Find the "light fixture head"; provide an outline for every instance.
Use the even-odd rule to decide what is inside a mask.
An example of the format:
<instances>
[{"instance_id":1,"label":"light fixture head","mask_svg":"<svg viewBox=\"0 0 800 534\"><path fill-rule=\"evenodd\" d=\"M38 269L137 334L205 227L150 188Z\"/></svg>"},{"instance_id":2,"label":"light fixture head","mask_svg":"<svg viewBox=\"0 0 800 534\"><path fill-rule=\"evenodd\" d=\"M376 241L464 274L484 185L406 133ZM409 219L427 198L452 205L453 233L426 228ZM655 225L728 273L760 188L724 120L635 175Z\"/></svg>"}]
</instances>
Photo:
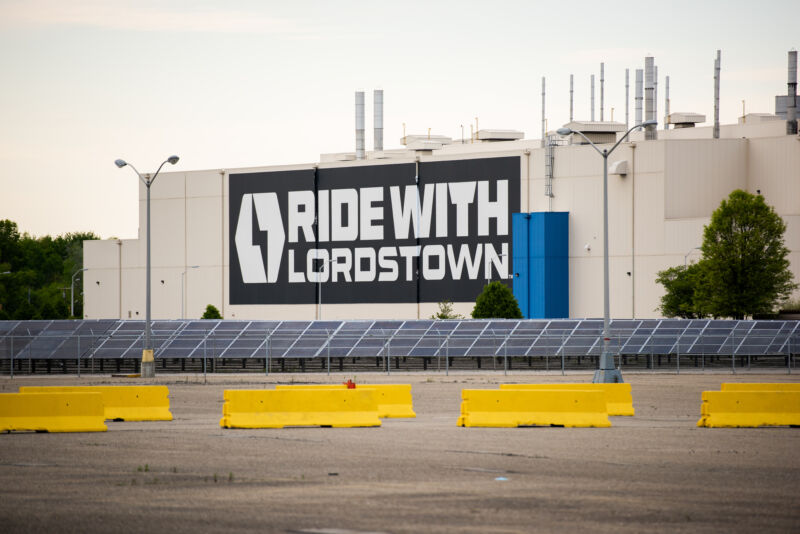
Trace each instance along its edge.
<instances>
[{"instance_id":1,"label":"light fixture head","mask_svg":"<svg viewBox=\"0 0 800 534\"><path fill-rule=\"evenodd\" d=\"M114 163L119 168L121 168L127 165L127 162L122 159L116 159Z\"/></svg>"},{"instance_id":2,"label":"light fixture head","mask_svg":"<svg viewBox=\"0 0 800 534\"><path fill-rule=\"evenodd\" d=\"M561 136L564 136L569 135L574 132L573 131L573 130L569 128L564 127L556 130L556 133Z\"/></svg>"},{"instance_id":3,"label":"light fixture head","mask_svg":"<svg viewBox=\"0 0 800 534\"><path fill-rule=\"evenodd\" d=\"M657 120L649 120L642 123L642 126L657 126L658 122Z\"/></svg>"},{"instance_id":4,"label":"light fixture head","mask_svg":"<svg viewBox=\"0 0 800 534\"><path fill-rule=\"evenodd\" d=\"M167 157L167 161L171 164L174 165L179 161L179 157L177 155L173 155L168 158Z\"/></svg>"}]
</instances>

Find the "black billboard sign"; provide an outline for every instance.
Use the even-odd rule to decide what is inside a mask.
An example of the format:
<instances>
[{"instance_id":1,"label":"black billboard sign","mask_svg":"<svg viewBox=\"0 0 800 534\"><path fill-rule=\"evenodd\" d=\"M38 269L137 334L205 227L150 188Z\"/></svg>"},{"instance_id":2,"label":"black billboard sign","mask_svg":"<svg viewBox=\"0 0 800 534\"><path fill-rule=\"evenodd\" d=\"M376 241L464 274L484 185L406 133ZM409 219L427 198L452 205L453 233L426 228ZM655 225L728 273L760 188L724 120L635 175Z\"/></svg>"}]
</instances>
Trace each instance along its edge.
<instances>
[{"instance_id":1,"label":"black billboard sign","mask_svg":"<svg viewBox=\"0 0 800 534\"><path fill-rule=\"evenodd\" d=\"M229 182L230 244L230 304L315 304L320 283L325 303L344 303L473 301L487 279L507 279L511 263L511 214L519 211L520 157L502 157L477 159L231 174Z\"/></svg>"}]
</instances>

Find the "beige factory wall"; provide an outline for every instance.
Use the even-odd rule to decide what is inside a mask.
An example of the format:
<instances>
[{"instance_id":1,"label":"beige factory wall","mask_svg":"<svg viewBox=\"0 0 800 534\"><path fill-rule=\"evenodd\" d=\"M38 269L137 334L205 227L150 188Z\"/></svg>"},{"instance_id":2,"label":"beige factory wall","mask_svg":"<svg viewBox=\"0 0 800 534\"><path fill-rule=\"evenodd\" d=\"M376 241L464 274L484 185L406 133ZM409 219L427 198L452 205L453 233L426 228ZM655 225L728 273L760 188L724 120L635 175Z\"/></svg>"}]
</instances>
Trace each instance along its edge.
<instances>
[{"instance_id":1,"label":"beige factory wall","mask_svg":"<svg viewBox=\"0 0 800 534\"><path fill-rule=\"evenodd\" d=\"M800 142L792 136L760 139L685 140L679 139L621 144L609 158L609 163L627 159L629 171L625 176L609 175L609 207L611 314L617 317L657 318L662 290L655 282L657 272L671 266L698 260L703 228L719 201L735 188L759 189L787 223L786 244L793 251L790 258L794 272L800 272ZM157 319L178 318L181 312L181 272L186 272L184 298L186 318L198 318L208 304L216 305L227 319L307 319L317 317L317 305L275 306L233 306L228 303L229 266L228 173L313 168L310 164L274 167L161 174L152 189L153 229L153 317ZM589 146L556 147L552 200L544 195L544 150L534 141L503 143L509 150L498 151L498 144L464 145L435 156L420 156L423 161L509 156L521 156L520 211L569 211L570 316L576 317L601 317L603 313L602 238L602 157ZM87 317L144 318L145 190L140 186L140 240L125 240L120 248L116 241L85 242L85 265L90 268L84 284ZM406 304L327 305L323 294L322 319L368 318L375 319L428 317L437 310L437 303ZM392 164L414 160L394 159L324 163L321 167ZM455 303L455 311L468 317L475 303Z\"/></svg>"},{"instance_id":2,"label":"beige factory wall","mask_svg":"<svg viewBox=\"0 0 800 534\"><path fill-rule=\"evenodd\" d=\"M83 273L82 279L82 289L84 297L84 318L118 318L119 314L120 294L120 241L115 239L83 241L83 264L90 269ZM76 285L76 292L81 286Z\"/></svg>"},{"instance_id":3,"label":"beige factory wall","mask_svg":"<svg viewBox=\"0 0 800 534\"><path fill-rule=\"evenodd\" d=\"M747 185L747 140L739 139L720 139L716 140L679 140L666 142L665 164L666 176L664 196L666 219L691 218L709 216L734 189L745 189Z\"/></svg>"},{"instance_id":4,"label":"beige factory wall","mask_svg":"<svg viewBox=\"0 0 800 534\"><path fill-rule=\"evenodd\" d=\"M783 136L778 138L756 139L747 140L749 147L747 164L748 190L754 193L759 189L767 203L773 206L778 213L786 215L800 215L800 136Z\"/></svg>"}]
</instances>

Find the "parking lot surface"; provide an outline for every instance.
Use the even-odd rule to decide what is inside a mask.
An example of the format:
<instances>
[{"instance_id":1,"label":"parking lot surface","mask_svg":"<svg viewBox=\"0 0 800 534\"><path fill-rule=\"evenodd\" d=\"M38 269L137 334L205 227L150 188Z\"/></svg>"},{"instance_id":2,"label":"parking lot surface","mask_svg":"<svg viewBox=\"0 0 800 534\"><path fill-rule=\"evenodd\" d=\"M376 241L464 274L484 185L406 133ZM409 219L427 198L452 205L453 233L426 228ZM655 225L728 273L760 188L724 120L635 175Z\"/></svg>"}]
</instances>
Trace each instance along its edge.
<instances>
[{"instance_id":1,"label":"parking lot surface","mask_svg":"<svg viewBox=\"0 0 800 534\"><path fill-rule=\"evenodd\" d=\"M163 375L151 380L97 376L0 378L0 392L13 392L26 385L161 384L169 386L173 422L107 422L109 432L68 434L20 433L0 434L0 523L4 532L328 532L622 532L667 531L673 532L800 531L800 428L698 429L703 390L718 390L721 382L800 382L800 376L783 374L624 374L632 386L635 417L611 417L612 428L463 428L456 426L462 389L497 388L500 383L591 382L592 374L487 373L335 374L208 375ZM379 428L300 428L237 430L220 428L224 389L268 389L279 383L341 383L348 378L360 383L411 383L416 419L385 419Z\"/></svg>"}]
</instances>

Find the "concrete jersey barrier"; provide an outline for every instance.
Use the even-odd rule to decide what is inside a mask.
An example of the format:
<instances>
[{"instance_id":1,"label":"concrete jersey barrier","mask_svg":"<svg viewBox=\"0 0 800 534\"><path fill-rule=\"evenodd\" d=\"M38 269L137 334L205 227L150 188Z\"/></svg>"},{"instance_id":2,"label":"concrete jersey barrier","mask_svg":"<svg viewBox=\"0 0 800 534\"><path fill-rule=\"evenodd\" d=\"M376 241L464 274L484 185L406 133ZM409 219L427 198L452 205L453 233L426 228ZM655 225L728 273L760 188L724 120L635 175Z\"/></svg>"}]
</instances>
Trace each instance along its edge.
<instances>
[{"instance_id":1,"label":"concrete jersey barrier","mask_svg":"<svg viewBox=\"0 0 800 534\"><path fill-rule=\"evenodd\" d=\"M800 391L703 391L702 396L701 417L697 424L698 427L750 427L773 426L800 426Z\"/></svg>"},{"instance_id":2,"label":"concrete jersey barrier","mask_svg":"<svg viewBox=\"0 0 800 534\"><path fill-rule=\"evenodd\" d=\"M721 383L721 391L795 391L800 392L800 383Z\"/></svg>"},{"instance_id":3,"label":"concrete jersey barrier","mask_svg":"<svg viewBox=\"0 0 800 534\"><path fill-rule=\"evenodd\" d=\"M475 427L509 427L543 425L573 427L611 427L607 412L605 397L603 391L573 390L510 389L502 390L474 390L464 389L462 393L461 415L458 420L458 426Z\"/></svg>"},{"instance_id":4,"label":"concrete jersey barrier","mask_svg":"<svg viewBox=\"0 0 800 534\"><path fill-rule=\"evenodd\" d=\"M375 389L312 389L295 388L276 390L224 390L223 416L219 425L224 428L282 428L288 426L372 427L380 426Z\"/></svg>"},{"instance_id":5,"label":"concrete jersey barrier","mask_svg":"<svg viewBox=\"0 0 800 534\"><path fill-rule=\"evenodd\" d=\"M599 390L604 392L607 406L607 411L609 416L633 416L635 412L632 401L631 388L631 384L627 383L576 383L560 384L500 384L500 390L513 389L528 389L551 390L557 389L578 390L589 390L587 391Z\"/></svg>"},{"instance_id":6,"label":"concrete jersey barrier","mask_svg":"<svg viewBox=\"0 0 800 534\"><path fill-rule=\"evenodd\" d=\"M171 421L173 417L170 411L169 392L168 387L156 385L152 386L64 386L20 387L20 393L94 392L102 395L104 407L105 419L121 421Z\"/></svg>"},{"instance_id":7,"label":"concrete jersey barrier","mask_svg":"<svg viewBox=\"0 0 800 534\"><path fill-rule=\"evenodd\" d=\"M378 411L379 418L415 418L416 414L413 410L413 400L411 392L411 384L357 384L354 389L374 389L377 395ZM313 389L347 389L347 384L311 384L307 385L299 384L297 385L276 385L276 390L300 388Z\"/></svg>"},{"instance_id":8,"label":"concrete jersey barrier","mask_svg":"<svg viewBox=\"0 0 800 534\"><path fill-rule=\"evenodd\" d=\"M104 420L104 416L102 396L95 392L90 393L62 392L58 393L0 393L0 431L72 432L98 432L107 430Z\"/></svg>"}]
</instances>

